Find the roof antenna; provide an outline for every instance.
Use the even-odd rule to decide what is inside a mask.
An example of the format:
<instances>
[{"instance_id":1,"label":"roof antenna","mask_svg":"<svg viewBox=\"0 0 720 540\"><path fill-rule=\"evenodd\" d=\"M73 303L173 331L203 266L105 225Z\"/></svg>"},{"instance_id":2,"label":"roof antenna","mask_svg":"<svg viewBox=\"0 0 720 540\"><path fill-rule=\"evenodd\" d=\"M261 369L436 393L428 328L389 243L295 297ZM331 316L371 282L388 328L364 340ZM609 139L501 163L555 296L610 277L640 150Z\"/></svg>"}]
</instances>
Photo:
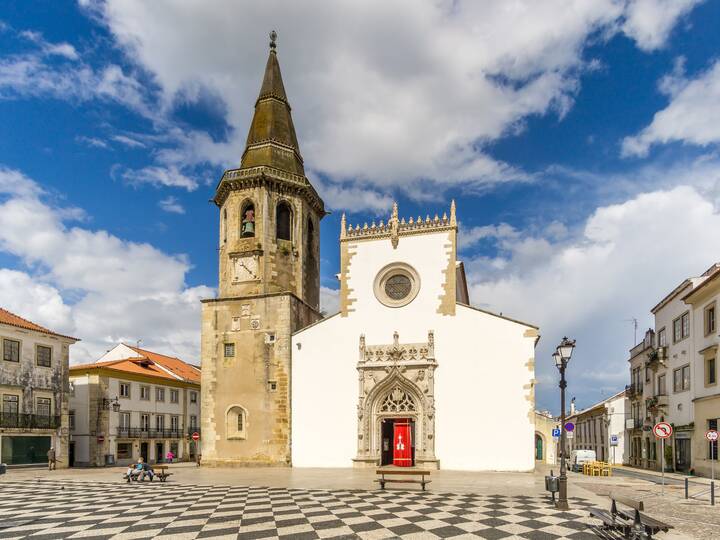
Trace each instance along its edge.
<instances>
[{"instance_id":1,"label":"roof antenna","mask_svg":"<svg viewBox=\"0 0 720 540\"><path fill-rule=\"evenodd\" d=\"M633 317L629 319L625 319L626 322L632 322L634 331L633 338L633 347L638 344L637 343L637 336L638 322L637 318Z\"/></svg>"},{"instance_id":2,"label":"roof antenna","mask_svg":"<svg viewBox=\"0 0 720 540\"><path fill-rule=\"evenodd\" d=\"M136 339L136 348L140 349L140 345L143 341L142 339L138 339L137 341Z\"/></svg>"},{"instance_id":3,"label":"roof antenna","mask_svg":"<svg viewBox=\"0 0 720 540\"><path fill-rule=\"evenodd\" d=\"M276 48L277 32L274 30L272 30L269 35L271 41L270 42L270 46L269 44L271 50L275 50Z\"/></svg>"}]
</instances>

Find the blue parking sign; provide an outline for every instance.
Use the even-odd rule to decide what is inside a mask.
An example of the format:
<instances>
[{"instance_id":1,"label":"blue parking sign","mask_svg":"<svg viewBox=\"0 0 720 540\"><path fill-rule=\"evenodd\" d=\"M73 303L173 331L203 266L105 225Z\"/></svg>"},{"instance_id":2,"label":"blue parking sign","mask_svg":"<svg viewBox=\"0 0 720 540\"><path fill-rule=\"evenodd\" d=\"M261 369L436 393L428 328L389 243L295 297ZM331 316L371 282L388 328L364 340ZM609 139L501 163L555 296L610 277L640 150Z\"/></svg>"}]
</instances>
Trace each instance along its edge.
<instances>
[{"instance_id":1,"label":"blue parking sign","mask_svg":"<svg viewBox=\"0 0 720 540\"><path fill-rule=\"evenodd\" d=\"M554 428L552 431L552 437L560 437L561 433L561 432L560 428Z\"/></svg>"}]
</instances>

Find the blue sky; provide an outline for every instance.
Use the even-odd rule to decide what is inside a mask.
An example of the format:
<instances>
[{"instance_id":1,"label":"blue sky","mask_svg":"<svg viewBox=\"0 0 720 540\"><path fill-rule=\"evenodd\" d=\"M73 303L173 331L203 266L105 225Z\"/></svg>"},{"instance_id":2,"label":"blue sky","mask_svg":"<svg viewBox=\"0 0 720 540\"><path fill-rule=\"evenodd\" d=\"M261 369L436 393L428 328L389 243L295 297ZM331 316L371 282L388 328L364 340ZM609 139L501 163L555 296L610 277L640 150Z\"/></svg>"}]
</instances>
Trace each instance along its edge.
<instances>
[{"instance_id":1,"label":"blue sky","mask_svg":"<svg viewBox=\"0 0 720 540\"><path fill-rule=\"evenodd\" d=\"M342 211L355 223L386 216L394 199L405 216L444 211L455 197L461 222L461 256L468 269L473 303L541 326L543 337L537 352L539 406L558 409L549 352L565 333L579 340L569 388L582 406L624 387L634 317L642 330L651 324L649 308L688 275L697 275L720 258L719 241L707 232L718 223L719 181L720 3L711 1L621 0L526 2L459 2L401 5L308 2L302 10L290 3L193 2L182 4L83 0L79 2L4 2L0 10L0 305L84 339L74 351L74 361L89 360L119 340L136 341L195 360L198 353L198 299L212 295L216 282L217 209L208 202L224 169L238 165L267 53L267 31L279 29L279 56L308 173L333 213L321 222L322 294L328 311L334 306L338 261L337 238Z\"/></svg>"}]
</instances>

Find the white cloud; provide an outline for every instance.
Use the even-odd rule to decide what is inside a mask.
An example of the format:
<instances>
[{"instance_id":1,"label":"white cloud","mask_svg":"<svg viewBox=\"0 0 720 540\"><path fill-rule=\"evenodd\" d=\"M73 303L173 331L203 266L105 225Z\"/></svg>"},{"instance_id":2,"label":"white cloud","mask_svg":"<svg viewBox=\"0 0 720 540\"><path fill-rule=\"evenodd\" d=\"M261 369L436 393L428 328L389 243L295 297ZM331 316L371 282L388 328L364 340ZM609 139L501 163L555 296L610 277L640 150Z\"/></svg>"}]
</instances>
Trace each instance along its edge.
<instances>
[{"instance_id":1,"label":"white cloud","mask_svg":"<svg viewBox=\"0 0 720 540\"><path fill-rule=\"evenodd\" d=\"M185 214L185 208L180 204L176 198L172 196L169 196L159 201L159 205L162 210L169 213Z\"/></svg>"},{"instance_id":2,"label":"white cloud","mask_svg":"<svg viewBox=\"0 0 720 540\"><path fill-rule=\"evenodd\" d=\"M78 136L74 139L78 142L86 145L91 147L107 149L109 145L104 141L100 139L95 137L82 136Z\"/></svg>"},{"instance_id":3,"label":"white cloud","mask_svg":"<svg viewBox=\"0 0 720 540\"><path fill-rule=\"evenodd\" d=\"M682 0L680 8L664 0L575 2L571 0L492 2L450 1L432 2L320 2L286 3L273 0L252 4L223 0L187 2L181 8L169 1L82 1L92 15L104 21L129 58L154 75L163 95L160 110L169 110L176 101L192 102L203 86L224 102L227 123L234 129L229 140L218 142L199 132L176 134L176 148L163 150L161 164L182 167L207 161L216 164L236 163L242 149L267 52L267 31L275 26L279 31L279 53L307 167L338 183L337 198L345 201L344 182L364 180L382 191L399 188L414 193L418 182L439 184L439 190L456 183L479 187L526 178L523 173L482 153L484 143L522 129L526 117L553 112L561 116L570 108L579 84L579 74L597 67L592 59L585 64L581 56L589 37L623 30L646 49L662 45L678 18L688 11L694 2ZM377 211L384 202L384 193L359 198L366 208Z\"/></svg>"},{"instance_id":4,"label":"white cloud","mask_svg":"<svg viewBox=\"0 0 720 540\"><path fill-rule=\"evenodd\" d=\"M321 286L320 291L320 310L327 315L331 315L337 313L339 310L339 290Z\"/></svg>"},{"instance_id":5,"label":"white cloud","mask_svg":"<svg viewBox=\"0 0 720 540\"><path fill-rule=\"evenodd\" d=\"M669 106L655 114L652 122L637 135L623 140L623 155L646 156L652 144L663 144L676 141L703 146L720 142L720 77L720 59L706 71L694 79L687 80L681 73L674 73L661 80L661 90L671 98Z\"/></svg>"},{"instance_id":6,"label":"white cloud","mask_svg":"<svg viewBox=\"0 0 720 540\"><path fill-rule=\"evenodd\" d=\"M647 51L653 50L663 46L678 19L704 0L630 0L626 12L626 17L622 29L625 34L634 39L640 48Z\"/></svg>"},{"instance_id":7,"label":"white cloud","mask_svg":"<svg viewBox=\"0 0 720 540\"><path fill-rule=\"evenodd\" d=\"M168 167L154 166L148 166L140 169L126 169L121 172L120 176L126 183L136 186L143 184L149 184L155 186L181 187L189 191L197 189L198 185L197 181L185 175L177 168L173 166Z\"/></svg>"},{"instance_id":8,"label":"white cloud","mask_svg":"<svg viewBox=\"0 0 720 540\"><path fill-rule=\"evenodd\" d=\"M0 306L29 320L47 327L59 333L69 333L74 330L71 308L65 304L58 290L52 286L35 279L26 273L8 269L0 268Z\"/></svg>"},{"instance_id":9,"label":"white cloud","mask_svg":"<svg viewBox=\"0 0 720 540\"><path fill-rule=\"evenodd\" d=\"M478 258L466 261L470 282L471 297L475 303L539 325L543 337L537 352L536 368L540 376L556 376L549 355L564 334L578 339L578 345L569 374L572 393L581 393L599 398L621 388L623 381L617 376L604 388L598 388L593 371L616 374L627 369L628 350L632 345L632 328L627 320L634 316L641 321L640 330L652 324L649 309L686 277L699 274L720 258L720 217L711 203L692 186L681 186L640 194L622 203L598 208L575 236L559 242L547 237L522 234L503 238L498 244L499 254L496 258ZM539 391L541 405L548 406L554 402L554 388L541 385Z\"/></svg>"},{"instance_id":10,"label":"white cloud","mask_svg":"<svg viewBox=\"0 0 720 540\"><path fill-rule=\"evenodd\" d=\"M41 33L36 31L23 31L19 33L19 35L39 46L40 49L47 55L57 55L72 60L77 60L79 56L76 49L70 44L65 42L57 43L53 43L46 41Z\"/></svg>"},{"instance_id":11,"label":"white cloud","mask_svg":"<svg viewBox=\"0 0 720 540\"><path fill-rule=\"evenodd\" d=\"M68 212L45 201L44 191L33 181L16 170L0 168L0 192L6 195L0 202L0 251L16 257L25 267L25 271L5 271L0 281L3 304L13 306L19 314L80 338L84 341L73 348L73 361L91 361L118 341L142 338L148 347L173 353L196 363L199 356L199 330L200 298L213 296L214 290L205 286L188 287L184 280L191 266L185 256L166 254L150 245L126 241L105 231L67 226ZM43 301L30 307L34 300Z\"/></svg>"},{"instance_id":12,"label":"white cloud","mask_svg":"<svg viewBox=\"0 0 720 540\"><path fill-rule=\"evenodd\" d=\"M112 137L113 140L131 148L142 148L146 147L146 144L134 138L125 135L119 134Z\"/></svg>"}]
</instances>

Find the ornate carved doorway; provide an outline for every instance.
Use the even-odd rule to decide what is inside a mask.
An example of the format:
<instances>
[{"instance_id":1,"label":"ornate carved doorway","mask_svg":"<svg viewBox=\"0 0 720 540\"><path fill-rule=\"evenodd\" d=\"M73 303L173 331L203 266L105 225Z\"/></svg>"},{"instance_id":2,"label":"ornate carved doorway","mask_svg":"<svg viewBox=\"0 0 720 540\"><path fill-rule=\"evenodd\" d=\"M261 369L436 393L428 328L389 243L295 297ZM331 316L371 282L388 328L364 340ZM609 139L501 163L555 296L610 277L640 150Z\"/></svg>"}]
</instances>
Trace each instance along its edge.
<instances>
[{"instance_id":1,"label":"ornate carved doorway","mask_svg":"<svg viewBox=\"0 0 720 540\"><path fill-rule=\"evenodd\" d=\"M354 462L356 466L396 465L438 468L439 464L434 452L435 415L434 400L434 372L437 366L434 356L434 340L432 331L428 335L428 342L401 345L396 331L391 345L367 346L363 335L360 339L360 360L357 367L359 375L358 428L358 453Z\"/></svg>"}]
</instances>

